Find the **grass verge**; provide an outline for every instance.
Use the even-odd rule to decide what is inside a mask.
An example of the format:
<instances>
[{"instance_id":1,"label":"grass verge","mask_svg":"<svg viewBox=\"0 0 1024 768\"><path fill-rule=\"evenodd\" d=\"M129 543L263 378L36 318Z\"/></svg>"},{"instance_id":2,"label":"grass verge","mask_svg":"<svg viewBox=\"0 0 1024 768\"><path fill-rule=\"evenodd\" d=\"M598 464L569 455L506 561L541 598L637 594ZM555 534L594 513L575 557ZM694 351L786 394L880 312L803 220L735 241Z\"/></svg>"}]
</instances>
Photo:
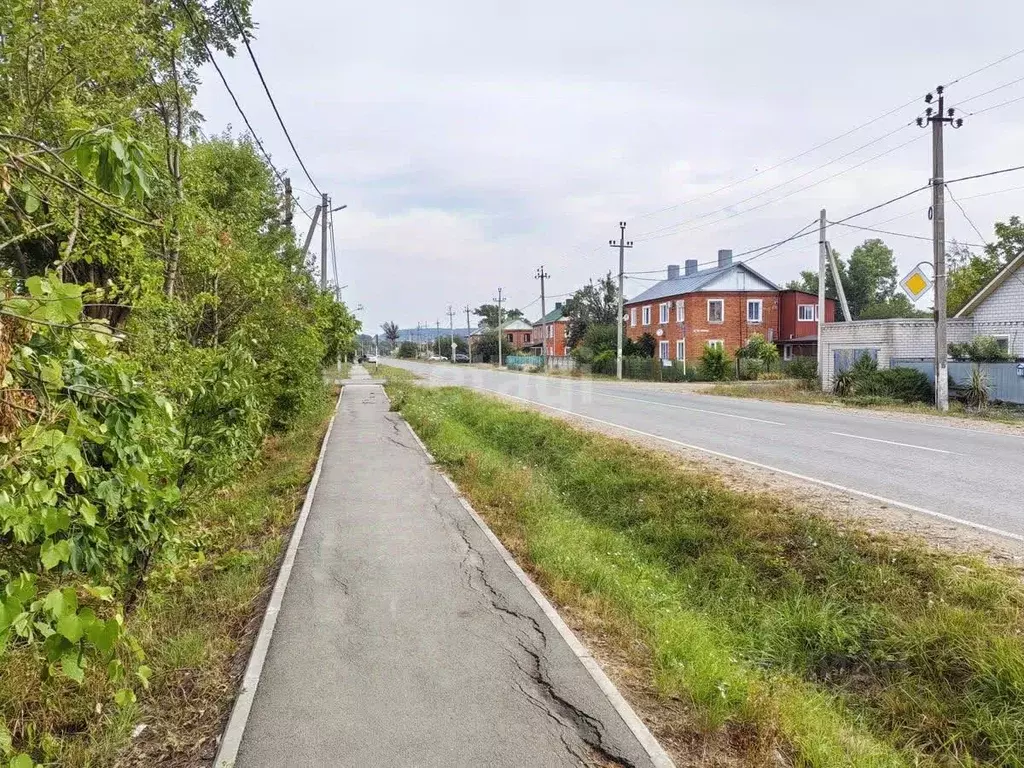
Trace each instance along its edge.
<instances>
[{"instance_id":1,"label":"grass verge","mask_svg":"<svg viewBox=\"0 0 1024 768\"><path fill-rule=\"evenodd\" d=\"M966 408L963 403L951 401L949 413L942 414L929 404L907 403L875 397L853 397L843 398L807 388L799 382L784 380L770 383L760 382L752 384L742 382L720 383L703 390L704 394L794 403L828 405L893 412L913 413L952 418L986 421L1017 425L1024 425L1024 408L1008 405L993 404L981 411Z\"/></svg>"},{"instance_id":2,"label":"grass verge","mask_svg":"<svg viewBox=\"0 0 1024 768\"><path fill-rule=\"evenodd\" d=\"M726 733L745 764L784 763L803 766L1024 766L1024 590L1015 578L972 560L926 551L902 542L839 529L827 521L791 511L773 497L732 492L717 481L660 455L459 389L425 389L394 381L389 387L402 412L496 532L546 587L601 607L612 624L643 639L658 693L666 701L685 700L699 729Z\"/></svg>"},{"instance_id":3,"label":"grass verge","mask_svg":"<svg viewBox=\"0 0 1024 768\"><path fill-rule=\"evenodd\" d=\"M34 753L44 764L72 768L165 766L171 768L203 766L215 756L216 740L235 694L281 552L301 506L333 404L333 396L289 433L269 438L259 458L231 488L192 502L176 541L165 548L150 577L142 600L126 621L126 629L139 643L152 673L146 690L136 678L137 701L110 705L117 687L100 672L88 675L82 687L62 678L39 681L36 665L12 651L5 656L0 682L0 722L6 721L22 749ZM125 658L129 670L139 667L139 659Z\"/></svg>"}]
</instances>

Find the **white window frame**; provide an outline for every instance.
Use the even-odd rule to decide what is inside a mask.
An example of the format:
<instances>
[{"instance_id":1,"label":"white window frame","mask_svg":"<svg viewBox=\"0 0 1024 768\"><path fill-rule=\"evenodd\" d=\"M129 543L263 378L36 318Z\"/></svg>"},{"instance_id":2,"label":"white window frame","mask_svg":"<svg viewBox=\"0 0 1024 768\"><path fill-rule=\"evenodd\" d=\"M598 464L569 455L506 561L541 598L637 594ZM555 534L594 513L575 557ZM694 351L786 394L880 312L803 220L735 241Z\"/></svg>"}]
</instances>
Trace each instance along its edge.
<instances>
[{"instance_id":1,"label":"white window frame","mask_svg":"<svg viewBox=\"0 0 1024 768\"><path fill-rule=\"evenodd\" d=\"M664 302L659 305L659 324L663 325L670 322L670 312L671 302Z\"/></svg>"},{"instance_id":2,"label":"white window frame","mask_svg":"<svg viewBox=\"0 0 1024 768\"><path fill-rule=\"evenodd\" d=\"M630 320L630 326L634 328L637 324L637 307L631 307L629 312Z\"/></svg>"},{"instance_id":3,"label":"white window frame","mask_svg":"<svg viewBox=\"0 0 1024 768\"><path fill-rule=\"evenodd\" d=\"M719 348L724 350L724 339L710 339L706 341L706 346Z\"/></svg>"},{"instance_id":4,"label":"white window frame","mask_svg":"<svg viewBox=\"0 0 1024 768\"><path fill-rule=\"evenodd\" d=\"M722 324L725 322L724 317L724 299L720 298L709 298L707 301L707 322L710 324ZM711 306L715 303L721 304L721 318L718 320L711 320Z\"/></svg>"},{"instance_id":5,"label":"white window frame","mask_svg":"<svg viewBox=\"0 0 1024 768\"><path fill-rule=\"evenodd\" d=\"M659 359L664 360L670 359L669 355L670 351L669 340L659 340Z\"/></svg>"},{"instance_id":6,"label":"white window frame","mask_svg":"<svg viewBox=\"0 0 1024 768\"><path fill-rule=\"evenodd\" d=\"M684 362L684 374L685 372L685 358L686 360L685 346L686 344L685 339L677 339L676 342L676 359Z\"/></svg>"},{"instance_id":7,"label":"white window frame","mask_svg":"<svg viewBox=\"0 0 1024 768\"><path fill-rule=\"evenodd\" d=\"M646 305L642 307L642 326L649 326L651 323L651 305Z\"/></svg>"},{"instance_id":8,"label":"white window frame","mask_svg":"<svg viewBox=\"0 0 1024 768\"><path fill-rule=\"evenodd\" d=\"M815 304L798 304L797 322L815 322L818 318L818 306ZM807 318L801 316L801 310L805 308L809 308L811 317Z\"/></svg>"},{"instance_id":9,"label":"white window frame","mask_svg":"<svg viewBox=\"0 0 1024 768\"><path fill-rule=\"evenodd\" d=\"M676 304L676 322L681 323L685 321L685 300L680 299L675 302Z\"/></svg>"},{"instance_id":10,"label":"white window frame","mask_svg":"<svg viewBox=\"0 0 1024 768\"><path fill-rule=\"evenodd\" d=\"M747 299L747 324L763 324L763 299ZM757 315L757 319L751 319L751 307L755 305L758 307Z\"/></svg>"},{"instance_id":11,"label":"white window frame","mask_svg":"<svg viewBox=\"0 0 1024 768\"><path fill-rule=\"evenodd\" d=\"M788 361L793 360L793 345L789 344L783 345L783 360Z\"/></svg>"}]
</instances>

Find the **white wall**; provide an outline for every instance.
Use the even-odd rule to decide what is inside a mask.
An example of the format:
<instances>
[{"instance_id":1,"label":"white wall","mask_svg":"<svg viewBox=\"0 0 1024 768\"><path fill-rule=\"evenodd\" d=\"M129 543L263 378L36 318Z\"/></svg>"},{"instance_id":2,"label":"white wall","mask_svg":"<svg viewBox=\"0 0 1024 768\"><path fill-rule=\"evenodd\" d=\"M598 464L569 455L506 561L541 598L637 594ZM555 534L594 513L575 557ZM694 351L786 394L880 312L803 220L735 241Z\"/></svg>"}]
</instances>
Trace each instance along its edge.
<instances>
[{"instance_id":1,"label":"white wall","mask_svg":"<svg viewBox=\"0 0 1024 768\"><path fill-rule=\"evenodd\" d=\"M997 336L1008 337L1010 354L1015 357L1024 357L1024 302L1024 269L1018 269L977 308L970 318L974 321L976 335Z\"/></svg>"}]
</instances>

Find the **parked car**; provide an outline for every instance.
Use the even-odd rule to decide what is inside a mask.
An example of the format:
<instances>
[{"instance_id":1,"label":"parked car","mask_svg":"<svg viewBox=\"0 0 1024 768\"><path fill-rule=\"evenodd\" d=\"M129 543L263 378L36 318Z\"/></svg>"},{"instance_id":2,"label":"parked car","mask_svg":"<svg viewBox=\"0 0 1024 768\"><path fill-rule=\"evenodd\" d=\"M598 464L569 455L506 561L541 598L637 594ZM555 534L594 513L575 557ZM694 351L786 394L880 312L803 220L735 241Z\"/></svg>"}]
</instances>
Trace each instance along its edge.
<instances>
[{"instance_id":1,"label":"parked car","mask_svg":"<svg viewBox=\"0 0 1024 768\"><path fill-rule=\"evenodd\" d=\"M378 363L378 359L376 355L370 355L366 358L368 363L376 364Z\"/></svg>"},{"instance_id":2,"label":"parked car","mask_svg":"<svg viewBox=\"0 0 1024 768\"><path fill-rule=\"evenodd\" d=\"M458 363L470 363L470 358L467 354L463 353L457 353L454 360Z\"/></svg>"},{"instance_id":3,"label":"parked car","mask_svg":"<svg viewBox=\"0 0 1024 768\"><path fill-rule=\"evenodd\" d=\"M434 355L430 355L428 359L430 361L442 361L442 362L446 360L447 359L443 357L435 354Z\"/></svg>"}]
</instances>

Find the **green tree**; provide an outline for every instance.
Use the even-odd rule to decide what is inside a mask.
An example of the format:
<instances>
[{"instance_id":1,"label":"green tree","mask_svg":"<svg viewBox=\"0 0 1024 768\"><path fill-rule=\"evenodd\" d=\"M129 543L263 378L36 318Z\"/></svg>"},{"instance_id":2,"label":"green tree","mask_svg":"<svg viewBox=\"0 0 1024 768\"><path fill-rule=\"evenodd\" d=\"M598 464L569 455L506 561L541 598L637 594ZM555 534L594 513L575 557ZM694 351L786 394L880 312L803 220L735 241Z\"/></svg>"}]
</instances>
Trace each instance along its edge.
<instances>
[{"instance_id":1,"label":"green tree","mask_svg":"<svg viewBox=\"0 0 1024 768\"><path fill-rule=\"evenodd\" d=\"M947 288L947 312L954 315L1007 264L1024 250L1024 223L1019 216L1011 216L1008 222L997 222L994 228L996 237L994 241L986 245L982 254L976 254L967 246L954 242L947 254L947 265L949 274Z\"/></svg>"},{"instance_id":2,"label":"green tree","mask_svg":"<svg viewBox=\"0 0 1024 768\"><path fill-rule=\"evenodd\" d=\"M609 272L595 284L591 281L579 289L566 301L564 309L567 318L567 345L571 349L583 342L591 325L610 326L615 329L618 295L617 284Z\"/></svg>"},{"instance_id":3,"label":"green tree","mask_svg":"<svg viewBox=\"0 0 1024 768\"><path fill-rule=\"evenodd\" d=\"M478 327L497 328L498 324L498 306L495 304L483 304L473 310L473 314L481 318ZM502 324L515 319L522 318L523 314L521 310L515 308L511 309L503 307L501 313Z\"/></svg>"},{"instance_id":4,"label":"green tree","mask_svg":"<svg viewBox=\"0 0 1024 768\"><path fill-rule=\"evenodd\" d=\"M384 332L386 338L392 345L398 342L400 335L400 330L398 324L393 322L384 322L381 327Z\"/></svg>"}]
</instances>

